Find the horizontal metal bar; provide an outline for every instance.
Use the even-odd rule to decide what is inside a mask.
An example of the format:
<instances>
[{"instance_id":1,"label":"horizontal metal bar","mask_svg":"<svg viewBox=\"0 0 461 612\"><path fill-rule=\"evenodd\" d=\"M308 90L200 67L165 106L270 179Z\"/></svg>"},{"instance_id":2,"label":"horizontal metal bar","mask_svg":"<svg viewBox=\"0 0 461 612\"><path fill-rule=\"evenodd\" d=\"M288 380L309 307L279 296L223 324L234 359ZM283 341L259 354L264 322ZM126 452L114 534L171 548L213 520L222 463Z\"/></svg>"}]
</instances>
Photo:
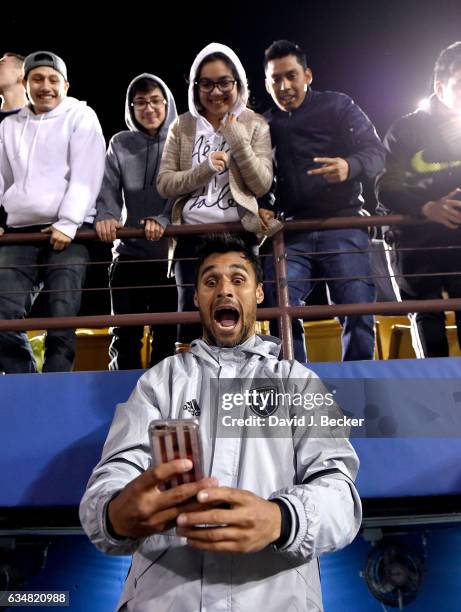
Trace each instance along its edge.
<instances>
[{"instance_id":1,"label":"horizontal metal bar","mask_svg":"<svg viewBox=\"0 0 461 612\"><path fill-rule=\"evenodd\" d=\"M391 215L385 216L376 215L372 216L357 216L289 221L284 223L283 231L315 230L381 226L419 225L429 223L426 219L412 217L404 215ZM193 235L205 235L211 233L221 233L225 232L240 233L245 231L240 222L226 223L168 225L163 235L167 237ZM39 232L23 233L11 233L7 232L0 237L0 245L7 244L14 244L49 241L51 235ZM137 238L146 236L144 229L122 228L116 231L117 238ZM94 241L99 239L95 230L78 230L73 241Z\"/></svg>"},{"instance_id":2,"label":"horizontal metal bar","mask_svg":"<svg viewBox=\"0 0 461 612\"><path fill-rule=\"evenodd\" d=\"M301 318L305 320L324 319L333 318L337 316L378 314L383 315L403 315L413 312L436 312L450 310L461 310L461 297L452 299L428 300L410 300L402 302L377 302L361 304L321 305L315 306L293 307L281 307L261 308L257 310L257 320L271 320L286 314L293 318ZM175 323L199 323L200 319L198 312L166 312L162 313L146 313L115 315L99 315L85 316L0 320L0 331L51 329L95 328L118 326L163 325Z\"/></svg>"}]
</instances>

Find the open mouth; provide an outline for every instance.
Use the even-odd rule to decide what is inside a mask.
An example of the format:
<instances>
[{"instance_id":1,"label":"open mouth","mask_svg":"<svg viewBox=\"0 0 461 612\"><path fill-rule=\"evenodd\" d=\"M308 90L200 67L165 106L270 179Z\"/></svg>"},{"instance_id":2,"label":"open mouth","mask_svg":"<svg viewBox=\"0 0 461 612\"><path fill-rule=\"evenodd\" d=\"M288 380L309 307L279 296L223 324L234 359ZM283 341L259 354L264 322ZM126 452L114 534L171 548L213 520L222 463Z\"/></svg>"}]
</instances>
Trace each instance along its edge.
<instances>
[{"instance_id":1,"label":"open mouth","mask_svg":"<svg viewBox=\"0 0 461 612\"><path fill-rule=\"evenodd\" d=\"M229 306L217 308L214 312L214 319L218 326L223 329L230 330L234 329L237 325L240 318L240 313L236 308Z\"/></svg>"}]
</instances>

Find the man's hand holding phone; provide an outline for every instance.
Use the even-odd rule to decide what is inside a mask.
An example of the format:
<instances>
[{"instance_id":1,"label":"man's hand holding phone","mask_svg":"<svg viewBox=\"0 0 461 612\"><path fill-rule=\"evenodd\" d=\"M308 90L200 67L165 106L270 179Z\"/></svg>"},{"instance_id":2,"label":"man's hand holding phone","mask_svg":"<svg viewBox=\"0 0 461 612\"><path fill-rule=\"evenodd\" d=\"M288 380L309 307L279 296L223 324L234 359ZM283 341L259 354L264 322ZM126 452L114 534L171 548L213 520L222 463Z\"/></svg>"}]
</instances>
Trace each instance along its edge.
<instances>
[{"instance_id":1,"label":"man's hand holding phone","mask_svg":"<svg viewBox=\"0 0 461 612\"><path fill-rule=\"evenodd\" d=\"M199 550L248 553L261 550L278 539L281 533L282 520L280 508L274 503L258 496L249 491L226 487L208 487L197 494L197 499L203 505L200 511L190 511L186 509L178 515L176 532L178 536L186 537L188 545ZM201 528L205 523L209 527L205 529ZM216 507L219 504L227 507Z\"/></svg>"},{"instance_id":2,"label":"man's hand holding phone","mask_svg":"<svg viewBox=\"0 0 461 612\"><path fill-rule=\"evenodd\" d=\"M186 483L166 490L162 490L166 482L192 470L193 462L187 459L177 459L169 462L160 464L148 470L132 481L108 504L108 517L113 531L120 537L127 537L135 539L166 531L174 527L177 517L183 512L198 506L196 499L197 494L204 488L219 486L216 478L204 478L198 481Z\"/></svg>"}]
</instances>

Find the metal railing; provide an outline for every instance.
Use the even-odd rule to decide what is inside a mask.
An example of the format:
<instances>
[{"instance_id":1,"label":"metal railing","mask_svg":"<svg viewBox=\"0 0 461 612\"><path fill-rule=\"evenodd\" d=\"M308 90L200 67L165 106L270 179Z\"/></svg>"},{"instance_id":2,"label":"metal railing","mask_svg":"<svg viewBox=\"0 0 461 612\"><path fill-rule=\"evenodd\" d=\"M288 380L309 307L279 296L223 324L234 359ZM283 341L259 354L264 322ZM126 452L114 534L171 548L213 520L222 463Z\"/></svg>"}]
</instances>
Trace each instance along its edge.
<instances>
[{"instance_id":1,"label":"metal railing","mask_svg":"<svg viewBox=\"0 0 461 612\"><path fill-rule=\"evenodd\" d=\"M284 232L384 226L423 225L431 225L427 220L401 215L389 215L387 216L361 216L291 221L287 221L282 230L272 237L277 295L277 306L269 308L257 308L257 320L278 320L283 356L288 359L293 359L293 349L291 325L291 318L300 318L307 320L352 315L380 314L385 315L402 315L414 312L436 312L448 310L461 310L461 298L424 300L408 300L400 302L377 302L360 304L321 305L315 306L293 307L289 305L285 243ZM47 329L65 329L81 327L100 328L112 326L155 325L178 323L196 323L200 321L198 312L163 312L114 315L98 315L51 318L41 317L22 319L0 320L0 331ZM227 232L236 233L245 232L240 222L190 225L169 225L163 234L167 237ZM0 245L49 241L49 235L38 233L7 233L0 237ZM144 238L144 229L123 228L117 231L117 238ZM100 240L94 230L79 230L73 241L95 241ZM108 262L97 262L106 265Z\"/></svg>"}]
</instances>

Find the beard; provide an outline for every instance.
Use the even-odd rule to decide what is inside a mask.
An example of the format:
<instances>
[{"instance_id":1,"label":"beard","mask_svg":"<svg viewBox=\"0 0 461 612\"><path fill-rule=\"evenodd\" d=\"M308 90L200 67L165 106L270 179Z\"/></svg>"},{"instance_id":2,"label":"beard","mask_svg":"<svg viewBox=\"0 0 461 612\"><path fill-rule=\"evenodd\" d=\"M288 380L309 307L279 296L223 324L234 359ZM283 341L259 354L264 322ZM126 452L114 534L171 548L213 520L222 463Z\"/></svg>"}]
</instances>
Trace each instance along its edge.
<instances>
[{"instance_id":1,"label":"beard","mask_svg":"<svg viewBox=\"0 0 461 612\"><path fill-rule=\"evenodd\" d=\"M214 346L221 348L233 348L241 344L248 339L251 334L251 325L243 325L241 333L236 339L222 342L217 339L214 335L210 327L202 322L203 330L203 336L205 340L209 345Z\"/></svg>"}]
</instances>

